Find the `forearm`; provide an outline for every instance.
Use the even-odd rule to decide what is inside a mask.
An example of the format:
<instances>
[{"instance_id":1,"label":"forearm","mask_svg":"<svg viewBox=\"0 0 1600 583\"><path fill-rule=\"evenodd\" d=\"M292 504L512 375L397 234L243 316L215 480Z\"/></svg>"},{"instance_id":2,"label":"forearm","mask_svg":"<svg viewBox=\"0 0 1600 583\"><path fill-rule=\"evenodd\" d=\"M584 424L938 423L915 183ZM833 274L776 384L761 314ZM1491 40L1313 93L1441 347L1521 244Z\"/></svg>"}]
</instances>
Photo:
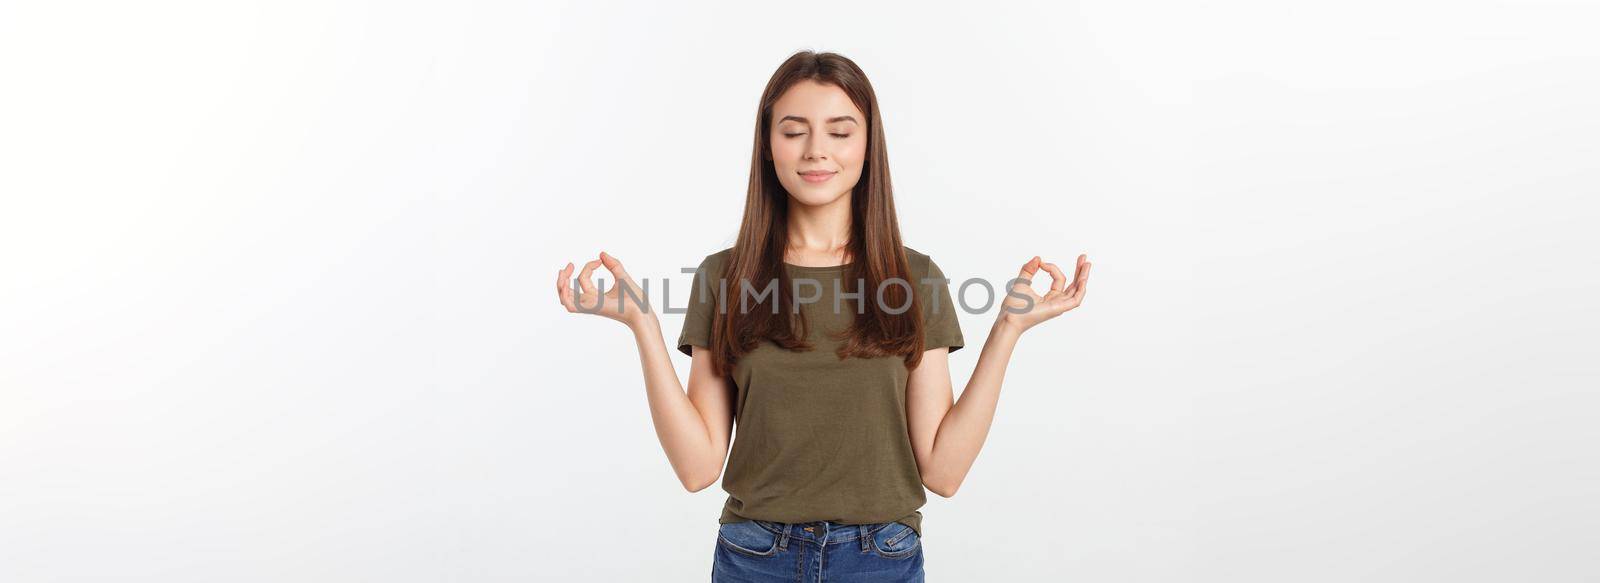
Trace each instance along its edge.
<instances>
[{"instance_id":1,"label":"forearm","mask_svg":"<svg viewBox=\"0 0 1600 583\"><path fill-rule=\"evenodd\" d=\"M708 484L720 470L720 457L715 450L706 420L688 397L672 363L664 341L658 319L651 313L644 321L631 327L637 344L652 421L658 438L678 478L689 490L698 490Z\"/></svg>"},{"instance_id":2,"label":"forearm","mask_svg":"<svg viewBox=\"0 0 1600 583\"><path fill-rule=\"evenodd\" d=\"M959 398L946 413L937 430L931 456L932 462L923 480L940 495L951 496L963 481L981 450L993 421L1005 372L1021 331L999 319L991 330L972 374Z\"/></svg>"}]
</instances>

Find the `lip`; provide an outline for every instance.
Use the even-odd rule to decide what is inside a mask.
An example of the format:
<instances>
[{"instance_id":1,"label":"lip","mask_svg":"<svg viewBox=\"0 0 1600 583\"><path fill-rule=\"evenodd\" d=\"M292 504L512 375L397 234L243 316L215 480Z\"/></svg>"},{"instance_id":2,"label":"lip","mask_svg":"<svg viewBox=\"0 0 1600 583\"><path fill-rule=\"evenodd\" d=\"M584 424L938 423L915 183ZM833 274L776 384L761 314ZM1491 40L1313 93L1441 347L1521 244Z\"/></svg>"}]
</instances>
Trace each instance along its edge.
<instances>
[{"instance_id":1,"label":"lip","mask_svg":"<svg viewBox=\"0 0 1600 583\"><path fill-rule=\"evenodd\" d=\"M830 171L807 171L799 173L805 181L811 183L820 183L825 182L833 177L838 172Z\"/></svg>"}]
</instances>

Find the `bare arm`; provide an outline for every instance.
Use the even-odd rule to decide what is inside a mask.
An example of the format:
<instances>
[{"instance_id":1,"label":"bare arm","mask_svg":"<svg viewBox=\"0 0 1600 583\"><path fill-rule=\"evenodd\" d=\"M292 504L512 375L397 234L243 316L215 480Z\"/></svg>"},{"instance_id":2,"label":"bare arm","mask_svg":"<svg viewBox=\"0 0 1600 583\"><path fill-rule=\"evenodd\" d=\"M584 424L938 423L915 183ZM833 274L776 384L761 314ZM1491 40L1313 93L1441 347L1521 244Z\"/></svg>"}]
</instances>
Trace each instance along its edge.
<instances>
[{"instance_id":1,"label":"bare arm","mask_svg":"<svg viewBox=\"0 0 1600 583\"><path fill-rule=\"evenodd\" d=\"M696 492L709 486L719 478L729 450L733 424L733 403L726 378L719 376L712 370L709 353L705 347L694 347L687 396L680 384L664 343L659 324L652 313L647 323L634 329L642 364L651 416L659 440L679 479L689 491Z\"/></svg>"},{"instance_id":2,"label":"bare arm","mask_svg":"<svg viewBox=\"0 0 1600 583\"><path fill-rule=\"evenodd\" d=\"M687 490L694 492L704 489L719 478L728 453L733 424L733 401L728 380L712 371L709 353L702 347L694 347L687 394L670 359L658 319L653 312L641 309L631 300L624 302L617 287L599 295L590 279L593 269L603 264L620 284L632 286L636 297L644 297L617 259L601 252L601 259L588 262L578 276L580 290L575 293L569 281L573 267L570 263L558 273L557 285L562 304L571 312L595 313L625 323L634 334L653 423L659 440L677 477Z\"/></svg>"},{"instance_id":3,"label":"bare arm","mask_svg":"<svg viewBox=\"0 0 1600 583\"><path fill-rule=\"evenodd\" d=\"M964 480L982 448L992 423L1006 369L1017 342L1024 331L1039 323L1079 306L1085 293L1089 266L1085 256L1080 256L1072 287L1065 287L1065 276L1054 266L1034 257L1024 267L1018 279L1029 280L1041 266L1052 274L1051 291L1042 297L1032 293L1031 286L1012 286L1008 295L986 341L974 370L958 402L953 402L953 386L948 366L948 348L938 348L925 352L920 365L909 374L907 390L908 429L923 483L929 490L947 498L953 496ZM1032 302L1021 298L1022 293L1028 295Z\"/></svg>"}]
</instances>

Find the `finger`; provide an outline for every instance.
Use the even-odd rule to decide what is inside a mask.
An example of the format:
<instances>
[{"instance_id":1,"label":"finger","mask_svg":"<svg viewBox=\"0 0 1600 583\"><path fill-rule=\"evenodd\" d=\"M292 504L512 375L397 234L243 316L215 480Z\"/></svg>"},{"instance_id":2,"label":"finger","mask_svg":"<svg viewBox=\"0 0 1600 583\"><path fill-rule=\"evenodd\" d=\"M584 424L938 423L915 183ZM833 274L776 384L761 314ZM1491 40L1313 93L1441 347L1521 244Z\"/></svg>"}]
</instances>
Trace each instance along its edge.
<instances>
[{"instance_id":1,"label":"finger","mask_svg":"<svg viewBox=\"0 0 1600 583\"><path fill-rule=\"evenodd\" d=\"M1076 295L1076 299L1080 304L1086 293L1088 280L1092 267L1092 263L1085 263L1082 280L1077 284L1078 288Z\"/></svg>"},{"instance_id":2,"label":"finger","mask_svg":"<svg viewBox=\"0 0 1600 583\"><path fill-rule=\"evenodd\" d=\"M570 261L562 271L560 279L559 288L563 305L570 311L576 311L575 296L572 285L573 283L572 274L575 267Z\"/></svg>"},{"instance_id":3,"label":"finger","mask_svg":"<svg viewBox=\"0 0 1600 583\"><path fill-rule=\"evenodd\" d=\"M1054 263L1043 263L1043 268L1051 275L1051 280L1050 291L1060 291L1064 290L1067 284L1067 279L1063 272Z\"/></svg>"},{"instance_id":4,"label":"finger","mask_svg":"<svg viewBox=\"0 0 1600 583\"><path fill-rule=\"evenodd\" d=\"M564 278L566 267L564 267L559 269L555 280L555 286L558 296L558 301L562 295L562 290L564 287L565 280Z\"/></svg>"},{"instance_id":5,"label":"finger","mask_svg":"<svg viewBox=\"0 0 1600 583\"><path fill-rule=\"evenodd\" d=\"M572 281L571 274L574 268L570 262L561 271L559 275L558 287L558 291L562 305L570 312L577 312L574 295L572 288Z\"/></svg>"},{"instance_id":6,"label":"finger","mask_svg":"<svg viewBox=\"0 0 1600 583\"><path fill-rule=\"evenodd\" d=\"M575 267L570 261L560 271L558 275L558 289L564 291L570 292L572 288L572 277Z\"/></svg>"},{"instance_id":7,"label":"finger","mask_svg":"<svg viewBox=\"0 0 1600 583\"><path fill-rule=\"evenodd\" d=\"M1082 279L1085 266L1087 265L1086 255L1080 254L1076 263L1072 284L1069 288L1074 287Z\"/></svg>"},{"instance_id":8,"label":"finger","mask_svg":"<svg viewBox=\"0 0 1600 583\"><path fill-rule=\"evenodd\" d=\"M597 259L586 262L578 276L580 285L582 290L585 294L591 294L595 293L595 285L591 279L593 270L601 265L601 261Z\"/></svg>"},{"instance_id":9,"label":"finger","mask_svg":"<svg viewBox=\"0 0 1600 583\"><path fill-rule=\"evenodd\" d=\"M1087 281L1092 263L1083 263L1080 267L1072 285L1068 290L1075 301L1081 301L1081 298L1086 291Z\"/></svg>"}]
</instances>

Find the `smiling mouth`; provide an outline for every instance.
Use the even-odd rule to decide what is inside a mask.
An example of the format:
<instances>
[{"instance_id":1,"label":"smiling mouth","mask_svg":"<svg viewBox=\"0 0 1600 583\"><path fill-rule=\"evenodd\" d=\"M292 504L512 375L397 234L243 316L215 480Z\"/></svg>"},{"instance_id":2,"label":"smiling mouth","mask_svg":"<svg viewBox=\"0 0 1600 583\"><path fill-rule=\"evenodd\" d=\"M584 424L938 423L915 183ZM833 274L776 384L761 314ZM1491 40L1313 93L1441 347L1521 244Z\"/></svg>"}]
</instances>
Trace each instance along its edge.
<instances>
[{"instance_id":1,"label":"smiling mouth","mask_svg":"<svg viewBox=\"0 0 1600 583\"><path fill-rule=\"evenodd\" d=\"M819 171L812 172L803 172L799 174L808 182L815 183L825 182L835 175L837 172Z\"/></svg>"}]
</instances>

